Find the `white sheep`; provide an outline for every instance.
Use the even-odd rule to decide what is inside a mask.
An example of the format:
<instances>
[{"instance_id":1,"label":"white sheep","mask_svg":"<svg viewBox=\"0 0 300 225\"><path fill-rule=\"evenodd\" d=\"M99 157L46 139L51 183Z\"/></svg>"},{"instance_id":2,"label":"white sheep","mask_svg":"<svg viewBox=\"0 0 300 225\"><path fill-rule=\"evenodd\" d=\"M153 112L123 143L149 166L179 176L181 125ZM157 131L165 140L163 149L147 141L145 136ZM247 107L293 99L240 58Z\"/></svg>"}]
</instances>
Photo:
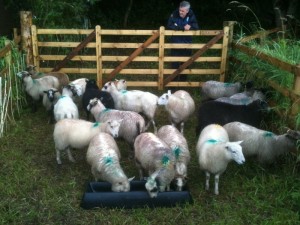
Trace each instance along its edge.
<instances>
[{"instance_id":1,"label":"white sheep","mask_svg":"<svg viewBox=\"0 0 300 225\"><path fill-rule=\"evenodd\" d=\"M169 115L169 120L171 121L172 125L176 127L179 123L180 125L180 130L183 134L184 124L190 117L194 112L195 110L195 103L189 93L183 90L179 90L172 94L171 95L171 91L167 91L169 92L164 94L158 99L158 105L165 105L165 107Z\"/></svg>"},{"instance_id":2,"label":"white sheep","mask_svg":"<svg viewBox=\"0 0 300 225\"><path fill-rule=\"evenodd\" d=\"M237 93L229 97L222 97L215 100L216 101L224 102L236 105L247 105L258 99L262 101L264 101L266 100L266 96L264 95L262 91L253 89L249 90L247 90L243 92L239 93Z\"/></svg>"},{"instance_id":3,"label":"white sheep","mask_svg":"<svg viewBox=\"0 0 300 225\"><path fill-rule=\"evenodd\" d=\"M43 77L38 79L32 79L31 75L26 71L22 71L17 74L21 79L22 77L24 87L27 94L33 99L32 105L33 109L31 110L36 111L36 102L43 96L44 92L51 88L59 89L59 82L57 78L56 77L48 76Z\"/></svg>"},{"instance_id":4,"label":"white sheep","mask_svg":"<svg viewBox=\"0 0 300 225\"><path fill-rule=\"evenodd\" d=\"M130 189L130 181L134 178L128 179L122 168L119 161L121 157L119 149L116 142L112 136L106 133L100 132L91 139L87 152L87 162L91 167L91 171L96 181L101 180L111 183L112 187L112 191L117 192L128 192Z\"/></svg>"},{"instance_id":5,"label":"white sheep","mask_svg":"<svg viewBox=\"0 0 300 225\"><path fill-rule=\"evenodd\" d=\"M222 97L229 97L237 93L241 90L243 86L246 86L247 89L253 86L252 82L247 82L245 85L240 82L230 83L225 83L217 81L210 80L203 83L202 88L202 100L212 99L216 99Z\"/></svg>"},{"instance_id":6,"label":"white sheep","mask_svg":"<svg viewBox=\"0 0 300 225\"><path fill-rule=\"evenodd\" d=\"M199 164L201 170L205 171L206 176L206 180L205 189L209 191L209 182L210 174L215 174L215 187L214 192L217 196L219 193L219 178L221 174L225 171L229 162L233 160L240 164L242 164L246 161L242 152L241 141L235 142L229 142L228 135L226 131L222 126L214 124L210 124L203 129L199 137L196 148L198 159Z\"/></svg>"},{"instance_id":7,"label":"white sheep","mask_svg":"<svg viewBox=\"0 0 300 225\"><path fill-rule=\"evenodd\" d=\"M112 82L107 82L101 90L109 92L112 96L115 104L115 108L120 110L133 111L144 114L148 120L146 127L146 131L149 127L151 122L155 130L154 131L156 134L157 130L154 120L155 113L157 108L157 103L158 97L150 92L146 92L138 90L128 91L118 91L114 83Z\"/></svg>"},{"instance_id":8,"label":"white sheep","mask_svg":"<svg viewBox=\"0 0 300 225\"><path fill-rule=\"evenodd\" d=\"M70 161L75 162L75 161L71 153L70 148L81 149L88 146L91 140L94 136L100 132L108 133L114 137L117 137L118 135L119 128L121 121L114 120L110 120L104 123L98 123L100 122L93 123L88 121L77 119L64 119L59 121L55 124L53 136L55 144L56 154L56 159L58 164L62 164L60 153L61 151L66 150L68 157Z\"/></svg>"},{"instance_id":9,"label":"white sheep","mask_svg":"<svg viewBox=\"0 0 300 225\"><path fill-rule=\"evenodd\" d=\"M244 156L247 157L256 156L259 162L263 164L275 162L274 161L277 157L283 154L291 151L296 150L296 144L300 137L300 132L298 131L288 130L285 134L277 135L271 132L264 130L259 129L244 123L238 122L232 122L226 124L223 126L226 130L229 136L230 141L243 140L242 147Z\"/></svg>"},{"instance_id":10,"label":"white sheep","mask_svg":"<svg viewBox=\"0 0 300 225\"><path fill-rule=\"evenodd\" d=\"M178 191L182 191L182 187L185 185L187 177L187 167L190 161L190 153L189 151L187 142L184 136L180 133L178 129L173 126L169 125L165 125L158 130L157 136L169 146L172 150L176 160L175 169L176 175L175 173L175 178L177 189Z\"/></svg>"},{"instance_id":11,"label":"white sheep","mask_svg":"<svg viewBox=\"0 0 300 225\"><path fill-rule=\"evenodd\" d=\"M152 133L146 132L148 133L143 133L138 136L137 137L134 144L135 154L135 161L138 168L139 169L140 179L144 178L143 170L147 172L149 176L145 185L146 189L148 193L151 198L157 198L158 191L162 192L166 190L169 191L171 182L174 178L175 174L175 157L170 147L164 142Z\"/></svg>"},{"instance_id":12,"label":"white sheep","mask_svg":"<svg viewBox=\"0 0 300 225\"><path fill-rule=\"evenodd\" d=\"M95 98L93 99L92 99L87 107L88 111L90 111L94 117L96 121L103 122L104 122L110 119L123 119L120 126L119 133L119 137L123 138L131 147L133 147L134 141L137 136L141 133L145 131L145 121L143 117L139 114L135 112L129 111L124 111L111 109L107 109L102 103L99 99Z\"/></svg>"},{"instance_id":13,"label":"white sheep","mask_svg":"<svg viewBox=\"0 0 300 225\"><path fill-rule=\"evenodd\" d=\"M78 119L79 117L79 113L77 105L74 102L72 98L73 95L72 90L71 90L69 85L63 88L62 93L58 100L54 106L54 117L56 121L58 121L65 118L69 118Z\"/></svg>"}]
</instances>

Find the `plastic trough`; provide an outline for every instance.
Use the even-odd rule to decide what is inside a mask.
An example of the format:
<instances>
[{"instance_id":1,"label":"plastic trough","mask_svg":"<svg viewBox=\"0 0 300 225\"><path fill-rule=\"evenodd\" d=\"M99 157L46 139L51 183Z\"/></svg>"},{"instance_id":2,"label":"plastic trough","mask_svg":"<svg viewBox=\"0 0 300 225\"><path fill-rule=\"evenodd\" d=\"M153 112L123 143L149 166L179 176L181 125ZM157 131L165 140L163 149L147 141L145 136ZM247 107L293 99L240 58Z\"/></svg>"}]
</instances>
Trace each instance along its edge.
<instances>
[{"instance_id":1,"label":"plastic trough","mask_svg":"<svg viewBox=\"0 0 300 225\"><path fill-rule=\"evenodd\" d=\"M149 208L158 207L173 207L179 205L183 205L189 203L193 203L192 197L189 191L185 188L181 191L177 191L159 192L157 198L150 198L145 188L145 181L131 181L130 184L131 187L130 192L111 192L111 184L107 182L92 182L88 183L86 192L84 194L81 203L81 207L85 209L104 208L125 208L129 209L132 208L151 207Z\"/></svg>"}]
</instances>

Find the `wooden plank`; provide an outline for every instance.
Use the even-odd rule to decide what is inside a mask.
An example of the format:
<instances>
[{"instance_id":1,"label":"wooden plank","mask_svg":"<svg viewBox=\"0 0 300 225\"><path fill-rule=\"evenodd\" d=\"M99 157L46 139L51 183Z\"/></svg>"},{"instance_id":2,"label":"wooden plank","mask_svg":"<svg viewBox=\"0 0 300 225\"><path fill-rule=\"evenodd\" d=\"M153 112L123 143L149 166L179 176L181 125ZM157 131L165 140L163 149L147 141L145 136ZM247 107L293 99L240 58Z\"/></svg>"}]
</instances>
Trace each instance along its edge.
<instances>
[{"instance_id":1,"label":"wooden plank","mask_svg":"<svg viewBox=\"0 0 300 225\"><path fill-rule=\"evenodd\" d=\"M223 29L219 34L212 38L204 47L200 49L187 61L180 66L174 73L167 77L164 81L164 86L172 80L186 68L200 56L205 52L214 44L223 37L224 33Z\"/></svg>"},{"instance_id":2,"label":"wooden plank","mask_svg":"<svg viewBox=\"0 0 300 225\"><path fill-rule=\"evenodd\" d=\"M158 83L158 88L159 90L163 90L163 85L164 67L164 50L165 38L164 31L165 31L164 27L160 27L159 44L159 57L158 62L159 60L159 64Z\"/></svg>"},{"instance_id":3,"label":"wooden plank","mask_svg":"<svg viewBox=\"0 0 300 225\"><path fill-rule=\"evenodd\" d=\"M97 83L99 87L102 87L102 59L101 42L101 31L100 26L96 26L96 54L97 62L96 60L97 68Z\"/></svg>"},{"instance_id":4,"label":"wooden plank","mask_svg":"<svg viewBox=\"0 0 300 225\"><path fill-rule=\"evenodd\" d=\"M66 56L61 62L54 67L52 71L58 71L71 59L76 55L77 55L80 50L85 47L88 43L94 39L95 39L95 30L87 36L81 43Z\"/></svg>"},{"instance_id":5,"label":"wooden plank","mask_svg":"<svg viewBox=\"0 0 300 225\"><path fill-rule=\"evenodd\" d=\"M224 34L222 44L223 42L222 53L221 59L222 57L220 68L221 71L220 76L220 82L224 82L225 81L225 77L226 67L228 59L227 56L228 50L229 34L229 28L230 27L226 26L224 28Z\"/></svg>"},{"instance_id":6,"label":"wooden plank","mask_svg":"<svg viewBox=\"0 0 300 225\"><path fill-rule=\"evenodd\" d=\"M38 29L37 32L38 35L60 35L58 34L65 35L69 34L72 35L88 35L95 30L91 29Z\"/></svg>"},{"instance_id":7,"label":"wooden plank","mask_svg":"<svg viewBox=\"0 0 300 225\"><path fill-rule=\"evenodd\" d=\"M40 60L39 55L37 41L38 43L37 36L37 30L35 25L32 25L31 27L32 43L33 60L33 65L37 66L36 67L36 70L39 71L40 67Z\"/></svg>"},{"instance_id":8,"label":"wooden plank","mask_svg":"<svg viewBox=\"0 0 300 225\"><path fill-rule=\"evenodd\" d=\"M81 42L38 42L38 46L41 47L60 47L73 48L78 46ZM91 42L93 43L89 43L84 47L89 48L94 48L96 47L96 43L95 43Z\"/></svg>"},{"instance_id":9,"label":"wooden plank","mask_svg":"<svg viewBox=\"0 0 300 225\"><path fill-rule=\"evenodd\" d=\"M295 65L293 65L289 63L281 61L281 60L274 57L268 55L264 53L240 44L236 43L233 46L233 48L235 48L251 56L254 56L263 60L273 65L274 66L283 70L285 70L291 73L293 73L295 69Z\"/></svg>"},{"instance_id":10,"label":"wooden plank","mask_svg":"<svg viewBox=\"0 0 300 225\"><path fill-rule=\"evenodd\" d=\"M223 30L205 30L189 31L178 31L170 30L166 30L165 33L166 36L170 36L177 35L175 36L185 35L202 36L215 36L219 34L221 32L223 32Z\"/></svg>"},{"instance_id":11,"label":"wooden plank","mask_svg":"<svg viewBox=\"0 0 300 225\"><path fill-rule=\"evenodd\" d=\"M110 74L107 79L108 81L113 79L116 74L118 73L126 66L138 55L148 46L155 40L159 37L159 32L156 32L151 36L138 48L124 61L113 71Z\"/></svg>"},{"instance_id":12,"label":"wooden plank","mask_svg":"<svg viewBox=\"0 0 300 225\"><path fill-rule=\"evenodd\" d=\"M262 31L252 35L243 37L243 38L238 41L238 43L244 43L250 41L254 39L261 38L263 36L264 36L280 31L280 28L275 28L270 30L264 31Z\"/></svg>"}]
</instances>

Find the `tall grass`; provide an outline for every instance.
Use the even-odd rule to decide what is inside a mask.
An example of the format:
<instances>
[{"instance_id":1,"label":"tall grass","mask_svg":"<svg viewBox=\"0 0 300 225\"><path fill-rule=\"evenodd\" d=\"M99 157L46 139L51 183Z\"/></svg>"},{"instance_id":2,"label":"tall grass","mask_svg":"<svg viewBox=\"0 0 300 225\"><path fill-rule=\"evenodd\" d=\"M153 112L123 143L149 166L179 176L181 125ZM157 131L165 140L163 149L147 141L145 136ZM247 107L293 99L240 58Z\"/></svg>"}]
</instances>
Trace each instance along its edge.
<instances>
[{"instance_id":1,"label":"tall grass","mask_svg":"<svg viewBox=\"0 0 300 225\"><path fill-rule=\"evenodd\" d=\"M0 58L0 72L1 70L0 79L0 137L4 137L3 136L9 125L15 122L14 116L15 114L20 115L20 110L22 106L26 101L21 86L20 81L15 74L24 68L24 58L20 52L18 51L18 47L11 41L10 41L4 37L0 37L0 50L7 45L10 44L12 47L10 52L8 52L7 56L3 58Z\"/></svg>"}]
</instances>

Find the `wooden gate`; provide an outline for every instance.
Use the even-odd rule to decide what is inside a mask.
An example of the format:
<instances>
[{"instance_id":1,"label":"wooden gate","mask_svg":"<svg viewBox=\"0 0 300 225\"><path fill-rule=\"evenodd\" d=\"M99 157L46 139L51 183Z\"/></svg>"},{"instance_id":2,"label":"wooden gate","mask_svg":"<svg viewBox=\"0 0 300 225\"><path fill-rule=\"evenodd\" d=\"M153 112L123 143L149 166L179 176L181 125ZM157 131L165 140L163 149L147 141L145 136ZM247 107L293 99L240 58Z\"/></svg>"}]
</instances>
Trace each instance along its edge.
<instances>
[{"instance_id":1,"label":"wooden gate","mask_svg":"<svg viewBox=\"0 0 300 225\"><path fill-rule=\"evenodd\" d=\"M223 81L225 80L229 33L229 27L226 26L221 30L178 31L166 30L163 26L158 30L109 30L103 29L99 26L95 26L95 30L71 29L37 29L34 24L31 28L32 34L33 59L38 71L43 72L48 72L54 69L70 74L71 81L74 73L74 79L78 77L91 77L95 78L101 87L105 81L116 78L120 79L123 78L127 80L129 86L152 87L157 87L161 90L165 87L200 87L204 81L209 79ZM193 44L174 44L170 42L170 35L189 35L193 36ZM182 48L191 49L194 54L190 57L175 57L170 55L170 49L184 49ZM171 80L180 73L188 74L188 80L185 82L176 82ZM183 62L180 68L176 69L171 69L171 62ZM82 43L86 38L90 41L84 41L84 46ZM79 49L78 45L84 47Z\"/></svg>"}]
</instances>

